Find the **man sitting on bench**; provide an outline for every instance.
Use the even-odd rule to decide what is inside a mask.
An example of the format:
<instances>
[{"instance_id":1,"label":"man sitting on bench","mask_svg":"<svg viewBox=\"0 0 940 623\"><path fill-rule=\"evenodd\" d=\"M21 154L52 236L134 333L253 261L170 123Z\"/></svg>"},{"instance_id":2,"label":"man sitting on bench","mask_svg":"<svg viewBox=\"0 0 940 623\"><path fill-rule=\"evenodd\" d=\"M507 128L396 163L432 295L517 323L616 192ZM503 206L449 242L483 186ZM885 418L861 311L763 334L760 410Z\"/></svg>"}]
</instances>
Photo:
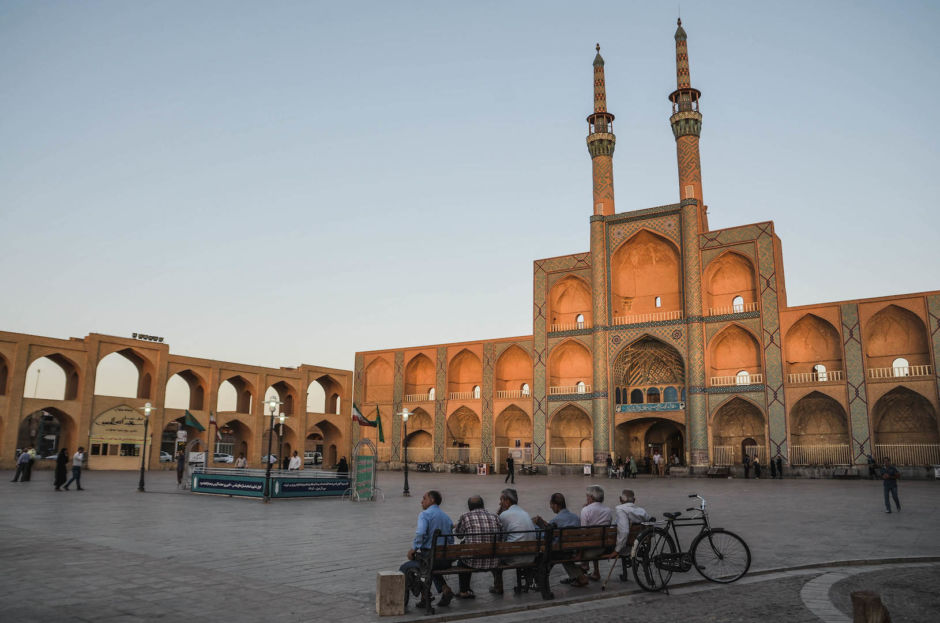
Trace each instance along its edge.
<instances>
[{"instance_id":1,"label":"man sitting on bench","mask_svg":"<svg viewBox=\"0 0 940 623\"><path fill-rule=\"evenodd\" d=\"M627 544L631 526L654 520L644 508L635 505L635 491L625 488L620 495L621 504L616 507L617 542L615 551L610 557L620 556L622 567L621 581L628 581L628 562L630 553Z\"/></svg>"},{"instance_id":2,"label":"man sitting on bench","mask_svg":"<svg viewBox=\"0 0 940 623\"><path fill-rule=\"evenodd\" d=\"M401 565L400 570L407 578L410 570L420 569L420 559L431 555L434 531L438 529L443 536L438 537L438 545L454 543L452 534L453 524L451 520L440 508L442 497L439 491L433 490L428 490L421 499L422 511L419 515L413 544L407 555L408 561ZM433 582L441 596L438 606L448 606L455 595L440 575L433 575ZM423 597L421 601L415 606L420 609L427 607ZM435 568L447 568L450 563L445 561L444 565L440 567L435 563ZM406 592L411 587L406 586Z\"/></svg>"},{"instance_id":3,"label":"man sitting on bench","mask_svg":"<svg viewBox=\"0 0 940 623\"><path fill-rule=\"evenodd\" d=\"M506 534L504 540L508 542L535 540L538 529L532 521L531 517L525 510L518 506L518 495L516 490L512 488L502 490L499 502L499 519L502 529ZM489 589L491 593L501 595L503 591L502 572L499 568L494 571L494 586ZM534 556L518 556L514 558L505 559L507 564L525 564L533 561Z\"/></svg>"},{"instance_id":4,"label":"man sitting on bench","mask_svg":"<svg viewBox=\"0 0 940 623\"><path fill-rule=\"evenodd\" d=\"M580 517L567 509L564 494L557 492L550 497L549 506L556 515L551 521L546 522L539 516L533 517L533 522L541 528L546 529L550 526L557 528L581 527ZM590 582L581 566L573 562L564 562L563 566L569 578L561 579L562 583L578 587L586 587Z\"/></svg>"},{"instance_id":5,"label":"man sitting on bench","mask_svg":"<svg viewBox=\"0 0 940 623\"><path fill-rule=\"evenodd\" d=\"M500 521L497 516L485 510L483 498L477 494L468 499L468 512L461 516L454 528L454 535L463 539L463 543L488 543L494 533L499 533L501 529ZM472 558L459 561L457 566L476 569L493 569L495 577L498 560L494 558ZM466 599L476 597L471 588L471 573L460 573L459 578L459 589L458 598Z\"/></svg>"}]
</instances>

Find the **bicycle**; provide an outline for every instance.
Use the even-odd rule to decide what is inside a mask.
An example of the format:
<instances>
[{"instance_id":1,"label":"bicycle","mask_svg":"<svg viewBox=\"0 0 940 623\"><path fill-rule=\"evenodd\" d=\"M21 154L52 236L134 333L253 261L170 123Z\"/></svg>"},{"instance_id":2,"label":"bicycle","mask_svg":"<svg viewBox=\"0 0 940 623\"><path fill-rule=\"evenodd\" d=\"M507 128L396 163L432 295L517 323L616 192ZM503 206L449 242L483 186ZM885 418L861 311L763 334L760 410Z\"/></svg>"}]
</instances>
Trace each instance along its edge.
<instances>
[{"instance_id":1,"label":"bicycle","mask_svg":"<svg viewBox=\"0 0 940 623\"><path fill-rule=\"evenodd\" d=\"M731 583L745 575L751 564L750 550L744 540L733 532L719 528L712 528L708 519L705 499L695 493L688 496L701 500L700 506L688 508L686 512L698 512L697 516L679 518L682 512L662 513L666 518L665 522L651 522L644 524L649 526L636 539L631 554L632 566L637 583L646 591L657 591L666 589L673 573L690 571L693 566L707 580L720 583ZM676 551L679 540L677 525L684 527L701 527L686 551Z\"/></svg>"}]
</instances>

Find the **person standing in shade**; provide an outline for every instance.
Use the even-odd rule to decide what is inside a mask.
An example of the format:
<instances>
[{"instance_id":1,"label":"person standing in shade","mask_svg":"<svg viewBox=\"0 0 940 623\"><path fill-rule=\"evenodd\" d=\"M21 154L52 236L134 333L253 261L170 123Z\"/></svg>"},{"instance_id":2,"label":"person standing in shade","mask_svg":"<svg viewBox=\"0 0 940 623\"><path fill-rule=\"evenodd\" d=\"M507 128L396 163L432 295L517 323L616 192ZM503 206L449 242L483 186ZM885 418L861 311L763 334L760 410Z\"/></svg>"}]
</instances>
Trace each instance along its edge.
<instances>
[{"instance_id":1,"label":"person standing in shade","mask_svg":"<svg viewBox=\"0 0 940 623\"><path fill-rule=\"evenodd\" d=\"M747 479L750 477L750 472L751 462L750 457L746 452L743 456L742 462L744 470L744 478Z\"/></svg>"},{"instance_id":2,"label":"person standing in shade","mask_svg":"<svg viewBox=\"0 0 940 623\"><path fill-rule=\"evenodd\" d=\"M26 467L29 461L29 455L24 449L17 458L16 465L16 471L11 482L15 482L20 481L25 482L26 480L24 476Z\"/></svg>"},{"instance_id":3,"label":"person standing in shade","mask_svg":"<svg viewBox=\"0 0 940 623\"><path fill-rule=\"evenodd\" d=\"M56 458L56 463L54 479L54 487L56 491L60 491L62 485L67 481L67 474L68 456L66 448L61 448Z\"/></svg>"},{"instance_id":4,"label":"person standing in shade","mask_svg":"<svg viewBox=\"0 0 940 623\"><path fill-rule=\"evenodd\" d=\"M82 468L85 458L84 447L79 447L77 451L72 458L72 476L65 484L63 488L69 491L69 486L74 480L77 490L81 491L83 489L81 485L81 476Z\"/></svg>"},{"instance_id":5,"label":"person standing in shade","mask_svg":"<svg viewBox=\"0 0 940 623\"><path fill-rule=\"evenodd\" d=\"M885 513L892 513L891 509L889 496L893 497L898 513L901 509L898 494L898 480L900 476L900 472L891 462L889 457L884 457L881 472L881 477L883 481L884 493Z\"/></svg>"},{"instance_id":6,"label":"person standing in shade","mask_svg":"<svg viewBox=\"0 0 940 623\"><path fill-rule=\"evenodd\" d=\"M507 475L503 483L510 482L514 485L514 459L510 453L506 460Z\"/></svg>"},{"instance_id":7,"label":"person standing in shade","mask_svg":"<svg viewBox=\"0 0 940 623\"><path fill-rule=\"evenodd\" d=\"M178 487L182 486L183 476L184 474L186 461L185 460L185 452L181 449L179 449L176 454L175 461L176 459L176 471L177 477Z\"/></svg>"},{"instance_id":8,"label":"person standing in shade","mask_svg":"<svg viewBox=\"0 0 940 623\"><path fill-rule=\"evenodd\" d=\"M349 467L345 456L342 456L337 466L337 473L349 473Z\"/></svg>"},{"instance_id":9,"label":"person standing in shade","mask_svg":"<svg viewBox=\"0 0 940 623\"><path fill-rule=\"evenodd\" d=\"M629 458L629 472L630 478L636 479L638 473L638 469L637 464L635 458L631 455Z\"/></svg>"},{"instance_id":10,"label":"person standing in shade","mask_svg":"<svg viewBox=\"0 0 940 623\"><path fill-rule=\"evenodd\" d=\"M783 467L782 458L779 454L776 460L776 464L777 478L782 480L783 476Z\"/></svg>"},{"instance_id":11,"label":"person standing in shade","mask_svg":"<svg viewBox=\"0 0 940 623\"><path fill-rule=\"evenodd\" d=\"M299 456L297 451L294 451L292 456L291 456L288 468L289 471L296 471L300 470L302 461Z\"/></svg>"},{"instance_id":12,"label":"person standing in shade","mask_svg":"<svg viewBox=\"0 0 940 623\"><path fill-rule=\"evenodd\" d=\"M776 464L775 459L771 458L769 462L770 469L771 479L777 479Z\"/></svg>"},{"instance_id":13,"label":"person standing in shade","mask_svg":"<svg viewBox=\"0 0 940 623\"><path fill-rule=\"evenodd\" d=\"M869 475L869 479L875 480L876 476L877 465L875 460L870 453L867 456L868 471Z\"/></svg>"},{"instance_id":14,"label":"person standing in shade","mask_svg":"<svg viewBox=\"0 0 940 623\"><path fill-rule=\"evenodd\" d=\"M755 479L759 479L761 475L761 466L759 458L756 454L753 460L753 462Z\"/></svg>"},{"instance_id":15,"label":"person standing in shade","mask_svg":"<svg viewBox=\"0 0 940 623\"><path fill-rule=\"evenodd\" d=\"M244 453L240 453L239 457L236 459L234 464L235 468L244 469L247 465L247 461Z\"/></svg>"}]
</instances>

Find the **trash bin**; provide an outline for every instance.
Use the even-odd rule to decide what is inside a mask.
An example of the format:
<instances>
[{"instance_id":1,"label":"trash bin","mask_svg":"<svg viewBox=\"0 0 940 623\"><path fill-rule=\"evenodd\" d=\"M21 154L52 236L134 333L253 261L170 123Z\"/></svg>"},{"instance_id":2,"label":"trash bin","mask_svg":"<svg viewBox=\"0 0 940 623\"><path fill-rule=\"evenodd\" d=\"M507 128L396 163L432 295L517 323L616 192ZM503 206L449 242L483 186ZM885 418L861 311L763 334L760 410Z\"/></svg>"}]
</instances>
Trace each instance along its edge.
<instances>
[{"instance_id":1,"label":"trash bin","mask_svg":"<svg viewBox=\"0 0 940 623\"><path fill-rule=\"evenodd\" d=\"M593 469L593 465L589 464L584 464L583 467L583 474L588 476L592 475Z\"/></svg>"}]
</instances>

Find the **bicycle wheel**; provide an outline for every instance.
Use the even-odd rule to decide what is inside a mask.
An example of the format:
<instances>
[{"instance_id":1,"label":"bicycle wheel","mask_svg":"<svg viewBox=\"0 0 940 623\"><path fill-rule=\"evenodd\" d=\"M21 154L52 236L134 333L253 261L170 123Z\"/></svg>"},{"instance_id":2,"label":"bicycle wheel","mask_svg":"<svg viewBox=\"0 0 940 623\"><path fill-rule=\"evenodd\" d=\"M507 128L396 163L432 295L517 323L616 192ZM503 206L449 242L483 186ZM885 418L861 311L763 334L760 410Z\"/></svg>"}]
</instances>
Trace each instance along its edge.
<instances>
[{"instance_id":1,"label":"bicycle wheel","mask_svg":"<svg viewBox=\"0 0 940 623\"><path fill-rule=\"evenodd\" d=\"M699 535L692 544L691 548L693 564L701 575L711 581L721 583L730 583L739 579L748 571L751 561L751 556L748 546L740 537L733 533L719 528Z\"/></svg>"},{"instance_id":2,"label":"bicycle wheel","mask_svg":"<svg viewBox=\"0 0 940 623\"><path fill-rule=\"evenodd\" d=\"M637 537L632 553L632 568L637 582L645 591L658 591L664 588L671 579L672 571L667 569L663 569L660 562L663 555L675 554L676 548L674 541L668 532L662 528L652 527L645 530Z\"/></svg>"}]
</instances>

